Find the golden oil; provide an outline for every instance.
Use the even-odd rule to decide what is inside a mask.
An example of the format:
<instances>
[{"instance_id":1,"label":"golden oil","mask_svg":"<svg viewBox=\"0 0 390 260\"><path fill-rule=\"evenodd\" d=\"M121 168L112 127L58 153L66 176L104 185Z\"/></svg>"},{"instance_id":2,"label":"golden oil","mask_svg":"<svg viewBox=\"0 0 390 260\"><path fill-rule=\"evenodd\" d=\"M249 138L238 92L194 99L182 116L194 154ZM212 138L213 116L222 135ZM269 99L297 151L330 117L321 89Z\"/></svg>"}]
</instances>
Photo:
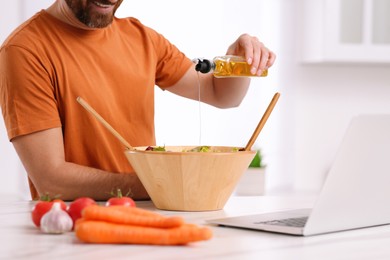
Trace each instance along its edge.
<instances>
[{"instance_id":1,"label":"golden oil","mask_svg":"<svg viewBox=\"0 0 390 260\"><path fill-rule=\"evenodd\" d=\"M215 67L213 72L215 77L245 77L258 76L251 73L251 65L250 65L246 62L244 58L235 56L227 58L223 57L218 57L214 59ZM264 70L260 76L264 77L268 75L268 71Z\"/></svg>"},{"instance_id":2,"label":"golden oil","mask_svg":"<svg viewBox=\"0 0 390 260\"><path fill-rule=\"evenodd\" d=\"M205 59L197 59L196 61L197 63L195 69L200 72L205 73L212 72L215 77L259 77L259 76L251 73L251 65L246 62L245 58L239 56L228 55L224 56L219 56L215 57L212 61ZM264 77L268 75L268 70L264 70L260 76L260 77Z\"/></svg>"}]
</instances>

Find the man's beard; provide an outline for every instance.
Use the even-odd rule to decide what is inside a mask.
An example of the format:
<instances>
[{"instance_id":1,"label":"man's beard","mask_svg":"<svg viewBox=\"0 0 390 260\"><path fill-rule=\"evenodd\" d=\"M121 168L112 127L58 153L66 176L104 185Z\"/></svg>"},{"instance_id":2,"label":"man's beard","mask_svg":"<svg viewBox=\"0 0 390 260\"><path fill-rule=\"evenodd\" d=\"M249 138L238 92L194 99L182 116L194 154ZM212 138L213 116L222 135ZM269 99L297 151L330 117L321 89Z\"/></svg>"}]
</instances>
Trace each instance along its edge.
<instances>
[{"instance_id":1,"label":"man's beard","mask_svg":"<svg viewBox=\"0 0 390 260\"><path fill-rule=\"evenodd\" d=\"M114 14L92 14L87 10L79 10L79 12L75 14L78 20L84 24L91 28L102 28L106 27L112 23L114 16Z\"/></svg>"},{"instance_id":2,"label":"man's beard","mask_svg":"<svg viewBox=\"0 0 390 260\"><path fill-rule=\"evenodd\" d=\"M90 3L86 2L87 6L83 6L83 4L78 1L69 0L65 0L65 1L74 14L77 19L82 23L91 28L102 28L106 27L111 24L114 18L114 14L117 8L118 8L122 1L118 1L118 2L112 13L100 14L102 13L95 13L88 7Z\"/></svg>"}]
</instances>

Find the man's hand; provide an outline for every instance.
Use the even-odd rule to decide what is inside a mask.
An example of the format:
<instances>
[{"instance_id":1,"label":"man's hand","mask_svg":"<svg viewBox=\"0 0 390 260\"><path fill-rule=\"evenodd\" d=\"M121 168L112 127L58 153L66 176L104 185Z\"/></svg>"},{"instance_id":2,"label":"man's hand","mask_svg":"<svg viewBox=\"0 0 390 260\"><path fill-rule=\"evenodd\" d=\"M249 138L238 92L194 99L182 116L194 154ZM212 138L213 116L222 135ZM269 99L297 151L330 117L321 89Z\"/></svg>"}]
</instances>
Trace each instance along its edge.
<instances>
[{"instance_id":1,"label":"man's hand","mask_svg":"<svg viewBox=\"0 0 390 260\"><path fill-rule=\"evenodd\" d=\"M252 65L251 68L251 73L255 75L255 74L260 76L264 70L266 70L272 66L275 60L276 56L273 52L268 49L257 37L251 36L247 34L242 34L234 43L230 45L227 51L226 55L234 55L241 56L245 57L248 63Z\"/></svg>"}]
</instances>

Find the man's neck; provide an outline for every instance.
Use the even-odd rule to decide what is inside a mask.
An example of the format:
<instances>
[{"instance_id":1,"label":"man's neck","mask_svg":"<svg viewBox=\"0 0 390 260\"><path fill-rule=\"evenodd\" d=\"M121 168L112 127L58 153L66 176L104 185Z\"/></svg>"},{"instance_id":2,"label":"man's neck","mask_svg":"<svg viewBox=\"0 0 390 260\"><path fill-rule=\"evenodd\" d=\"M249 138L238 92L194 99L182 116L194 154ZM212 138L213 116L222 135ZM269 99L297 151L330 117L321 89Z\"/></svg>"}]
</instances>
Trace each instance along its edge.
<instances>
[{"instance_id":1,"label":"man's neck","mask_svg":"<svg viewBox=\"0 0 390 260\"><path fill-rule=\"evenodd\" d=\"M65 1L66 0L56 0L50 7L46 9L47 12L58 19L70 25L80 29L89 30L96 30L96 28L91 28L87 26L81 22L77 19L72 11Z\"/></svg>"}]
</instances>

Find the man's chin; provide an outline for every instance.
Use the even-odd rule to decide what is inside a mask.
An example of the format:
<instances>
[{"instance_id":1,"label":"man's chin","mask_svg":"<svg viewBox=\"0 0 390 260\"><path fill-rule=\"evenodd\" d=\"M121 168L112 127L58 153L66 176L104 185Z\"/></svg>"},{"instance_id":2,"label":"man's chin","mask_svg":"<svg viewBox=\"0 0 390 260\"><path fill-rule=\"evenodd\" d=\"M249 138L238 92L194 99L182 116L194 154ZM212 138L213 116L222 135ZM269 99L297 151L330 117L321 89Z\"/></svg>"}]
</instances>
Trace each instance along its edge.
<instances>
[{"instance_id":1,"label":"man's chin","mask_svg":"<svg viewBox=\"0 0 390 260\"><path fill-rule=\"evenodd\" d=\"M91 28L104 28L108 26L112 23L113 19L113 16L107 17L109 16L94 16L96 17L91 17L91 19L90 19L86 22L84 24Z\"/></svg>"}]
</instances>

